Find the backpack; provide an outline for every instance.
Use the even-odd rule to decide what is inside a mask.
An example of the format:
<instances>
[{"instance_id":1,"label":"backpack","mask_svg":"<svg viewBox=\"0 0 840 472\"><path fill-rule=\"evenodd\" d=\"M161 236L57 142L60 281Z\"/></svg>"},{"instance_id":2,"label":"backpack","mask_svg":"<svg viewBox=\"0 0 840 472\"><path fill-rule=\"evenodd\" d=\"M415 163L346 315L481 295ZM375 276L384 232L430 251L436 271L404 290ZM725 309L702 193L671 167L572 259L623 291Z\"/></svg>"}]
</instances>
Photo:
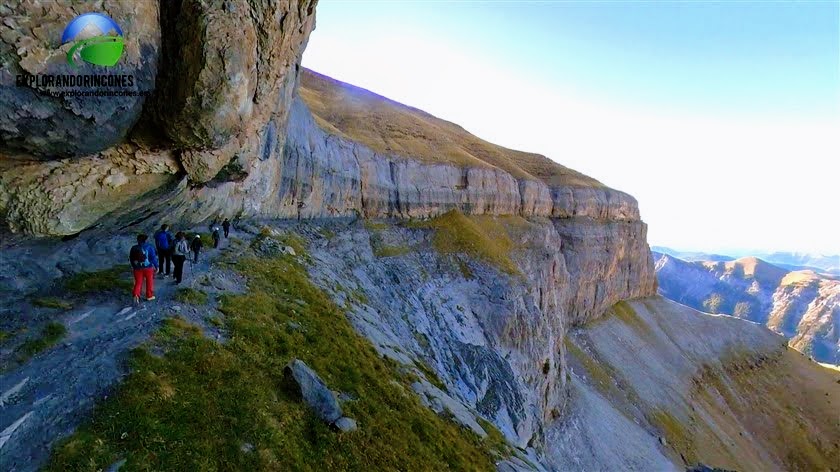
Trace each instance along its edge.
<instances>
[{"instance_id":1,"label":"backpack","mask_svg":"<svg viewBox=\"0 0 840 472\"><path fill-rule=\"evenodd\" d=\"M161 249L165 250L169 249L170 245L170 238L169 233L165 231L160 230L155 233L155 244Z\"/></svg>"},{"instance_id":2,"label":"backpack","mask_svg":"<svg viewBox=\"0 0 840 472\"><path fill-rule=\"evenodd\" d=\"M191 248L193 251L197 251L201 249L203 246L202 240L199 238L194 238L191 244Z\"/></svg>"},{"instance_id":3,"label":"backpack","mask_svg":"<svg viewBox=\"0 0 840 472\"><path fill-rule=\"evenodd\" d=\"M148 254L145 248L138 244L132 247L130 251L130 259L131 265L135 268L143 268L149 266Z\"/></svg>"}]
</instances>

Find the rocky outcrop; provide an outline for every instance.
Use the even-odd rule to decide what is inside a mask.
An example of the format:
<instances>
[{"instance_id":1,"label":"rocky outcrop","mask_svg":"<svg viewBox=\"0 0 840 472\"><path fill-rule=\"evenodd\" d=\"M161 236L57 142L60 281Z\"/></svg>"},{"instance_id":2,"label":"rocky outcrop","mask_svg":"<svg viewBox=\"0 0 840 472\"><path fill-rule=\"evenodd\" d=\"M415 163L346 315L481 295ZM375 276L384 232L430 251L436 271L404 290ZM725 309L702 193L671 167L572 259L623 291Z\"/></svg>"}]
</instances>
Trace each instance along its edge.
<instances>
[{"instance_id":1,"label":"rocky outcrop","mask_svg":"<svg viewBox=\"0 0 840 472\"><path fill-rule=\"evenodd\" d=\"M102 74L102 68L82 62L75 68L67 64L66 55L73 44L61 44L62 32L69 22L85 11L70 1L33 2L25 0L14 0L0 5L0 77L0 161L6 156L17 156L24 159L56 159L94 154L122 142L141 115L146 96L96 97L55 97L49 94L51 87L16 87L16 75L59 74ZM96 10L108 15L119 24L124 34L125 48L121 59L116 66L108 69L108 74L133 76L133 84L119 90L133 92L150 91L155 89L161 43L161 32L157 1L135 2L99 2Z\"/></svg>"},{"instance_id":2,"label":"rocky outcrop","mask_svg":"<svg viewBox=\"0 0 840 472\"><path fill-rule=\"evenodd\" d=\"M840 363L840 334L836 328L840 313L840 283L831 276L821 275L809 270L788 271L759 259L751 257L728 262L716 262L704 261L686 262L671 256L655 253L655 267L660 286L659 291L663 296L702 311L731 315L764 325L789 339L792 347L821 361L836 364Z\"/></svg>"},{"instance_id":3,"label":"rocky outcrop","mask_svg":"<svg viewBox=\"0 0 840 472\"><path fill-rule=\"evenodd\" d=\"M124 227L128 212L157 212L165 208L174 220L197 221L219 214L258 214L273 189L279 159L265 163L283 149L286 122L297 80L301 55L314 24L315 0L274 2L255 0L204 2L187 0L162 3L163 15L159 16L157 2L141 2L138 6L115 4L105 10L123 29L129 40L120 66L111 70L134 74L136 87L153 93L150 99L117 97L61 99L40 95L38 90L14 86L16 73L67 73L66 53L53 48L65 24L76 15L70 5L52 4L43 7L27 2L5 6L2 38L3 86L0 90L0 110L6 110L0 124L0 214L8 230L45 235L69 235L99 223ZM90 187L70 189L67 182L86 183ZM102 172L120 174L106 182ZM124 157L141 154L136 163Z\"/></svg>"},{"instance_id":4,"label":"rocky outcrop","mask_svg":"<svg viewBox=\"0 0 840 472\"><path fill-rule=\"evenodd\" d=\"M587 218L564 219L504 217L496 219L518 242L511 255L521 275L508 275L484 264L469 260L466 272L456 261L427 249L433 236L429 231L386 225L370 232L358 224L343 230L328 240L314 235L312 275L322 288L334 294L339 304L347 306L355 328L371 340L382 353L408 365L418 365L421 372L435 371L446 394L493 422L517 446L549 447L543 443L543 428L566 413L567 379L563 340L568 329L600 316L615 301L654 294L653 265L642 259L646 253L643 226L626 222L601 222ZM428 401L433 408L449 411L472 429L475 424L448 400ZM416 249L400 257L378 257L379 248L399 245ZM427 396L438 389L427 386L421 390Z\"/></svg>"},{"instance_id":5,"label":"rocky outcrop","mask_svg":"<svg viewBox=\"0 0 840 472\"><path fill-rule=\"evenodd\" d=\"M559 218L584 217L601 220L639 221L637 200L625 193L604 187L549 186L538 180L516 178L501 169L486 167L460 167L448 164L428 164L406 157L378 153L359 143L338 135L329 133L318 126L302 100L296 100L292 107L287 142L283 155L277 206L274 210L278 216L297 217L326 217L362 214L367 217L394 217L411 218L435 216L456 208L467 214L539 216Z\"/></svg>"}]
</instances>

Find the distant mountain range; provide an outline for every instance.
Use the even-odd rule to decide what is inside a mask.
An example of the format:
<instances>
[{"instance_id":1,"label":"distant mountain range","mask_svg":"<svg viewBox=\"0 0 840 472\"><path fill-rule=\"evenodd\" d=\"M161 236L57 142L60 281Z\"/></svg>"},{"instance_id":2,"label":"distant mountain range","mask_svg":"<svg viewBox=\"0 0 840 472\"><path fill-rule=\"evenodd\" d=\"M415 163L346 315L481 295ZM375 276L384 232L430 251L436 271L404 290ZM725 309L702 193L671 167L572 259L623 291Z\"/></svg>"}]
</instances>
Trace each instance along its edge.
<instances>
[{"instance_id":1,"label":"distant mountain range","mask_svg":"<svg viewBox=\"0 0 840 472\"><path fill-rule=\"evenodd\" d=\"M781 268L793 271L798 270L812 270L818 273L840 275L840 255L822 255L799 252L769 252L755 251L748 253L739 252L732 255L725 255L695 251L682 251L662 246L651 246L652 251L662 254L666 254L687 262L702 261L732 261L741 256L754 256Z\"/></svg>"},{"instance_id":2,"label":"distant mountain range","mask_svg":"<svg viewBox=\"0 0 840 472\"><path fill-rule=\"evenodd\" d=\"M756 257L744 257L732 260L684 260L673 255L654 251L654 259L661 295L683 304L709 313L730 315L759 323L788 338L790 346L822 362L840 364L840 281L840 277L811 270L789 270ZM824 260L799 258L795 261L809 261L824 264ZM688 258L700 257L699 253L687 253ZM794 260L789 253L776 253L789 255L787 260ZM717 258L726 257L711 255Z\"/></svg>"}]
</instances>

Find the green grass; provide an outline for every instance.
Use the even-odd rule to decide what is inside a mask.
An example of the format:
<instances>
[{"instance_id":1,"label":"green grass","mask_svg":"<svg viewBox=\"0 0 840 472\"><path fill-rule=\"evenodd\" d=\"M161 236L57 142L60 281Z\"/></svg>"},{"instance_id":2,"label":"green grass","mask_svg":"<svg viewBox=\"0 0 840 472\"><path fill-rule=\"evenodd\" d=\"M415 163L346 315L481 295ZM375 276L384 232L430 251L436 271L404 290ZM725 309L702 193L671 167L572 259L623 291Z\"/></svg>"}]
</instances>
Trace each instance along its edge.
<instances>
[{"instance_id":1,"label":"green grass","mask_svg":"<svg viewBox=\"0 0 840 472\"><path fill-rule=\"evenodd\" d=\"M610 311L618 318L627 325L635 329L641 333L639 334L650 334L652 329L641 319L629 303L625 301L620 301L611 307Z\"/></svg>"},{"instance_id":2,"label":"green grass","mask_svg":"<svg viewBox=\"0 0 840 472\"><path fill-rule=\"evenodd\" d=\"M222 297L221 306L228 340L224 345L203 337L198 329L179 319L168 320L152 341L163 347L164 356L153 355L146 349L137 349L130 358L131 373L113 395L97 407L91 420L55 448L47 470L101 470L123 456L129 470L494 470L491 453L476 435L438 416L419 402L395 367L381 358L369 342L357 333L327 295L311 283L304 267L294 257L282 256L274 259L242 259L236 267L248 278L249 293ZM359 399L342 405L346 415L358 420L359 430L345 435L335 432L319 420L284 383L282 369L291 358L300 358L316 371L332 389L346 392ZM303 325L301 330L286 330L289 320ZM241 450L244 443L254 445L251 453Z\"/></svg>"},{"instance_id":3,"label":"green grass","mask_svg":"<svg viewBox=\"0 0 840 472\"><path fill-rule=\"evenodd\" d=\"M448 390L446 386L440 379L435 371L431 368L424 362L420 360L415 361L415 365L424 375L427 381L442 391L447 392Z\"/></svg>"},{"instance_id":4,"label":"green grass","mask_svg":"<svg viewBox=\"0 0 840 472\"><path fill-rule=\"evenodd\" d=\"M661 433L666 439L669 445L673 450L682 455L688 464L696 464L699 459L692 436L684 425L675 417L670 413L664 410L656 409L647 415L647 418Z\"/></svg>"},{"instance_id":5,"label":"green grass","mask_svg":"<svg viewBox=\"0 0 840 472\"><path fill-rule=\"evenodd\" d=\"M131 279L131 270L128 264L121 264L108 269L91 272L83 272L75 274L66 278L60 282L62 287L65 292L82 295L88 295L92 293L99 293L113 291L124 291L131 290L133 286Z\"/></svg>"},{"instance_id":6,"label":"green grass","mask_svg":"<svg viewBox=\"0 0 840 472\"><path fill-rule=\"evenodd\" d=\"M376 245L373 251L374 255L379 258L395 257L407 254L411 251L411 247L404 245L393 246L383 245Z\"/></svg>"},{"instance_id":7,"label":"green grass","mask_svg":"<svg viewBox=\"0 0 840 472\"><path fill-rule=\"evenodd\" d=\"M482 428L487 433L487 437L484 438L484 441L490 449L502 457L508 457L514 454L514 450L509 444L504 436L493 423L477 416L477 421Z\"/></svg>"},{"instance_id":8,"label":"green grass","mask_svg":"<svg viewBox=\"0 0 840 472\"><path fill-rule=\"evenodd\" d=\"M208 301L208 296L206 292L191 288L179 288L174 295L174 299L179 302L194 305L206 305Z\"/></svg>"},{"instance_id":9,"label":"green grass","mask_svg":"<svg viewBox=\"0 0 840 472\"><path fill-rule=\"evenodd\" d=\"M567 353L570 354L582 364L588 375L591 380L599 390L605 393L616 393L617 390L614 383L615 373L595 360L567 336L564 341Z\"/></svg>"},{"instance_id":10,"label":"green grass","mask_svg":"<svg viewBox=\"0 0 840 472\"><path fill-rule=\"evenodd\" d=\"M406 223L408 227L433 229L435 231L432 242L436 250L443 254L463 254L491 265L508 274L519 274L518 269L510 257L514 245L503 225L497 218L486 216L466 216L456 209L426 221ZM460 267L464 275L471 274L468 267Z\"/></svg>"},{"instance_id":11,"label":"green grass","mask_svg":"<svg viewBox=\"0 0 840 472\"><path fill-rule=\"evenodd\" d=\"M69 302L63 299L56 297L41 297L33 300L32 303L34 306L38 307L63 310L67 310L72 309L73 305Z\"/></svg>"},{"instance_id":12,"label":"green grass","mask_svg":"<svg viewBox=\"0 0 840 472\"><path fill-rule=\"evenodd\" d=\"M66 334L66 328L62 324L55 322L50 322L43 328L40 336L34 339L27 340L18 348L18 352L25 358L28 358L51 347L60 341Z\"/></svg>"},{"instance_id":13,"label":"green grass","mask_svg":"<svg viewBox=\"0 0 840 472\"><path fill-rule=\"evenodd\" d=\"M389 228L388 224L384 222L376 221L365 219L363 223L364 227L369 231L381 231L385 230Z\"/></svg>"}]
</instances>

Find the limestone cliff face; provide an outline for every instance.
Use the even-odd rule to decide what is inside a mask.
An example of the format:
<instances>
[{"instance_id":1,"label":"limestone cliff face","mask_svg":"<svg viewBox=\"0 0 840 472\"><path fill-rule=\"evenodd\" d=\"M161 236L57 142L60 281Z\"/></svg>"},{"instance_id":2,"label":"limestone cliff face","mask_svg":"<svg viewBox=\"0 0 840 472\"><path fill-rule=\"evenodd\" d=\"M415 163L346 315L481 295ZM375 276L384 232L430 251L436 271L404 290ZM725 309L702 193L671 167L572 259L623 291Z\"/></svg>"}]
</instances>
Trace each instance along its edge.
<instances>
[{"instance_id":1,"label":"limestone cliff face","mask_svg":"<svg viewBox=\"0 0 840 472\"><path fill-rule=\"evenodd\" d=\"M326 131L318 126L301 99L293 103L281 170L280 207L275 210L282 216L319 217L342 216L361 214L366 217L394 217L411 218L435 216L456 208L468 214L539 216L560 218L585 217L600 220L638 222L640 218L636 200L625 193L604 187L551 186L535 179L518 179L498 168L480 167L463 167L447 164L429 164L404 156L381 154L362 144Z\"/></svg>"},{"instance_id":2,"label":"limestone cliff face","mask_svg":"<svg viewBox=\"0 0 840 472\"><path fill-rule=\"evenodd\" d=\"M17 73L92 73L88 66L70 71L65 59L67 45L57 48L63 28L78 13L71 2L19 2L2 6L4 21L0 27L0 58L3 64L0 103L0 216L9 231L40 235L70 235L98 224L123 227L127 212L148 213L168 209L173 218L198 221L224 211L231 215L249 208L258 212L260 203L271 190L263 176L277 174L276 167L260 164L283 148L287 116L297 82L300 59L313 26L316 0L249 0L204 2L185 0L174 2L111 2L99 9L121 24L128 42L122 62L108 72L134 75L135 90L152 92L151 97L100 97L54 98L35 89L14 86Z\"/></svg>"}]
</instances>

